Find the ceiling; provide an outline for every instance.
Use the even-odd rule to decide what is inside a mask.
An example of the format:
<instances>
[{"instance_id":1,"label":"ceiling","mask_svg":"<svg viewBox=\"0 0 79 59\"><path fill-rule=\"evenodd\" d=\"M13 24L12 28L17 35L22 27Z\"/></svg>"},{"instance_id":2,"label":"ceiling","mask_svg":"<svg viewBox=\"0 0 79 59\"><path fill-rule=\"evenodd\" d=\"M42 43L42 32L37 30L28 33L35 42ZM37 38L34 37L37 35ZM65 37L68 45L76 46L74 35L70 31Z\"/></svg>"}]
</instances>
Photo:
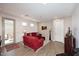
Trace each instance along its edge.
<instances>
[{"instance_id":1,"label":"ceiling","mask_svg":"<svg viewBox=\"0 0 79 59\"><path fill-rule=\"evenodd\" d=\"M3 12L11 14L20 16L21 17L30 17L38 21L46 21L51 20L55 18L66 17L71 16L76 6L76 4L74 3L50 3L46 4L38 3L25 3L27 4L23 3L0 3L0 11Z\"/></svg>"}]
</instances>

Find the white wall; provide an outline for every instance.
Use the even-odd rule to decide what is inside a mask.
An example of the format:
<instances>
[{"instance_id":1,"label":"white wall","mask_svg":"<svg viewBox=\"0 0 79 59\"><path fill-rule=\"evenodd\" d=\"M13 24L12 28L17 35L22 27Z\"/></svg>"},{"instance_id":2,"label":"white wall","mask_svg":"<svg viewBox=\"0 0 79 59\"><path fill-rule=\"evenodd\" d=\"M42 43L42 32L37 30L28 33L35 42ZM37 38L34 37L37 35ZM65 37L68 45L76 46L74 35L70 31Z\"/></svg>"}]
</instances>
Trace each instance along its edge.
<instances>
[{"instance_id":1,"label":"white wall","mask_svg":"<svg viewBox=\"0 0 79 59\"><path fill-rule=\"evenodd\" d=\"M0 16L0 36L2 36L2 21L1 23L2 19Z\"/></svg>"},{"instance_id":2,"label":"white wall","mask_svg":"<svg viewBox=\"0 0 79 59\"><path fill-rule=\"evenodd\" d=\"M64 43L64 37L68 30L68 27L72 28L72 24L71 26L72 22L72 21L71 17L66 17L64 18L54 19L52 23L52 32L53 30L52 34L53 32L53 37L51 38L55 41L58 41ZM59 40L59 38L60 38L60 39Z\"/></svg>"},{"instance_id":3,"label":"white wall","mask_svg":"<svg viewBox=\"0 0 79 59\"><path fill-rule=\"evenodd\" d=\"M47 21L43 22L39 22L38 29L41 34L46 38L45 43L46 45L49 41L49 32L50 28L52 32L51 31L51 36L53 37L51 37L53 41L58 41L64 43L64 37L68 30L68 27L72 28L72 24L71 26L72 21L71 17L68 17L64 18L59 18L58 21L59 19L58 23L54 22L56 19L52 20L53 21L49 21L45 22ZM47 26L49 28L46 30L41 30L41 26ZM56 35L56 33L57 33L57 34Z\"/></svg>"},{"instance_id":4,"label":"white wall","mask_svg":"<svg viewBox=\"0 0 79 59\"><path fill-rule=\"evenodd\" d=\"M15 32L16 36L15 34L16 38L16 42L18 42L22 41L22 36L25 29L26 29L26 32L37 32L38 31L37 28L37 22L28 20L29 19L23 19L12 15L6 14L4 14L0 13L0 35L2 35L2 17L11 18L11 19L15 19L15 21L16 27L15 25L16 30L15 28L16 34ZM23 27L22 24L22 22L24 22L28 23L28 26L27 27ZM32 23L34 24L34 27L30 27L31 22Z\"/></svg>"},{"instance_id":5,"label":"white wall","mask_svg":"<svg viewBox=\"0 0 79 59\"><path fill-rule=\"evenodd\" d=\"M49 30L53 29L52 28L52 22L50 21L46 21L44 22L39 22L38 27L39 32L43 35L42 36L46 37L45 38L45 42L43 43L47 44L49 41ZM47 26L47 30L43 30L42 31L41 26Z\"/></svg>"},{"instance_id":6,"label":"white wall","mask_svg":"<svg viewBox=\"0 0 79 59\"><path fill-rule=\"evenodd\" d=\"M79 49L79 3L75 10L72 16L72 30L74 31L72 31L74 36L76 37L76 47L78 47Z\"/></svg>"},{"instance_id":7,"label":"white wall","mask_svg":"<svg viewBox=\"0 0 79 59\"><path fill-rule=\"evenodd\" d=\"M72 28L72 17L71 16L69 17L63 18L64 20L64 35L67 33L68 29L69 26L71 30Z\"/></svg>"},{"instance_id":8,"label":"white wall","mask_svg":"<svg viewBox=\"0 0 79 59\"><path fill-rule=\"evenodd\" d=\"M22 41L22 36L24 32L25 29L26 31L27 32L37 32L38 31L37 28L37 23L35 22L25 20L17 19L16 22L16 42ZM26 22L28 25L25 27L22 26L22 22ZM31 22L32 23L34 24L34 27L30 27Z\"/></svg>"},{"instance_id":9,"label":"white wall","mask_svg":"<svg viewBox=\"0 0 79 59\"><path fill-rule=\"evenodd\" d=\"M53 38L55 34L53 32L54 28L51 26L53 26L53 22L51 21L41 22L37 24L37 22L32 21L23 19L18 17L12 16L14 15L1 14L0 13L1 18L0 16L0 28L2 28L2 23L1 25L2 21L1 23L2 17L6 17L11 18L16 20L16 42L18 42L22 40L22 36L25 29L26 29L26 32L33 32L31 31L35 32L39 30L40 33L46 38L45 43L45 45L48 41L49 43L49 30L52 29L52 40L54 40L54 38ZM64 35L67 31L68 27L73 27L71 25L72 21L71 23L71 17L65 17L67 18L63 18L64 22ZM23 27L22 24L22 22L24 22L28 23L28 25L27 27ZM43 30L42 32L41 27L42 26L47 26L47 30ZM29 24L32 23L36 25L34 27L30 27L30 25ZM0 29L0 35L2 35L2 29ZM64 40L64 39L63 38L63 40ZM59 41L59 40L58 39L58 41Z\"/></svg>"}]
</instances>

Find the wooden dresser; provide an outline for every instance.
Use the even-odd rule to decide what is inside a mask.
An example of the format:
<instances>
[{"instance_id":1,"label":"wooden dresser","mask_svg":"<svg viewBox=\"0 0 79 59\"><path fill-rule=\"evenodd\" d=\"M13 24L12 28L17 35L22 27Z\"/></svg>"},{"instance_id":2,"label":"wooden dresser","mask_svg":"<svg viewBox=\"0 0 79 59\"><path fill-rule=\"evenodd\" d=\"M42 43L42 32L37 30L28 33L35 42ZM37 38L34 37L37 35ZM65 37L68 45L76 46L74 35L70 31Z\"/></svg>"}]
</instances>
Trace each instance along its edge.
<instances>
[{"instance_id":1,"label":"wooden dresser","mask_svg":"<svg viewBox=\"0 0 79 59\"><path fill-rule=\"evenodd\" d=\"M64 52L69 55L74 55L75 43L75 38L72 38L70 35L69 37L65 37L64 44L65 42L64 47Z\"/></svg>"},{"instance_id":2,"label":"wooden dresser","mask_svg":"<svg viewBox=\"0 0 79 59\"><path fill-rule=\"evenodd\" d=\"M1 45L1 35L0 37L0 47Z\"/></svg>"}]
</instances>

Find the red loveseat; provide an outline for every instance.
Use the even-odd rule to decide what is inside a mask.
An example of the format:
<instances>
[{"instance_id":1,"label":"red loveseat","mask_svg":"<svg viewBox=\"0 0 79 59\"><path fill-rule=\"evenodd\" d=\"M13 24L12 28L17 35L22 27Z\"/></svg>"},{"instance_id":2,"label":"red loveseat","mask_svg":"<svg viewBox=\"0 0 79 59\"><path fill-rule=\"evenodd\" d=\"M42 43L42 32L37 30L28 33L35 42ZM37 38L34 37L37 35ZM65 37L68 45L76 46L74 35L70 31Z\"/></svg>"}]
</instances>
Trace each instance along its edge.
<instances>
[{"instance_id":1,"label":"red loveseat","mask_svg":"<svg viewBox=\"0 0 79 59\"><path fill-rule=\"evenodd\" d=\"M24 34L23 38L23 42L25 46L27 46L31 48L35 51L39 48L43 46L45 38L43 37L41 36L43 35L36 33L38 32L34 32L32 33L28 33Z\"/></svg>"}]
</instances>

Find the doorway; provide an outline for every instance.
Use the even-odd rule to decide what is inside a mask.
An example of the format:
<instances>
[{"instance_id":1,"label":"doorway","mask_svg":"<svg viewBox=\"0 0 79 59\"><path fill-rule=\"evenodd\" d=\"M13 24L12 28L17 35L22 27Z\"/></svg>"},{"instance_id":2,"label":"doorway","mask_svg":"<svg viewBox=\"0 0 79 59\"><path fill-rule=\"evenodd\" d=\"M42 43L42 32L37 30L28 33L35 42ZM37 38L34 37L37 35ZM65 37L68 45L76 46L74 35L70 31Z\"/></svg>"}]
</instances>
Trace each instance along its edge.
<instances>
[{"instance_id":1,"label":"doorway","mask_svg":"<svg viewBox=\"0 0 79 59\"><path fill-rule=\"evenodd\" d=\"M13 19L7 18L3 18L2 21L3 26L2 24L3 30L2 34L3 32L3 44L6 45L11 44L15 42L15 21Z\"/></svg>"},{"instance_id":2,"label":"doorway","mask_svg":"<svg viewBox=\"0 0 79 59\"><path fill-rule=\"evenodd\" d=\"M53 21L53 29L54 41L56 41L64 43L64 20L62 19L57 19Z\"/></svg>"}]
</instances>

